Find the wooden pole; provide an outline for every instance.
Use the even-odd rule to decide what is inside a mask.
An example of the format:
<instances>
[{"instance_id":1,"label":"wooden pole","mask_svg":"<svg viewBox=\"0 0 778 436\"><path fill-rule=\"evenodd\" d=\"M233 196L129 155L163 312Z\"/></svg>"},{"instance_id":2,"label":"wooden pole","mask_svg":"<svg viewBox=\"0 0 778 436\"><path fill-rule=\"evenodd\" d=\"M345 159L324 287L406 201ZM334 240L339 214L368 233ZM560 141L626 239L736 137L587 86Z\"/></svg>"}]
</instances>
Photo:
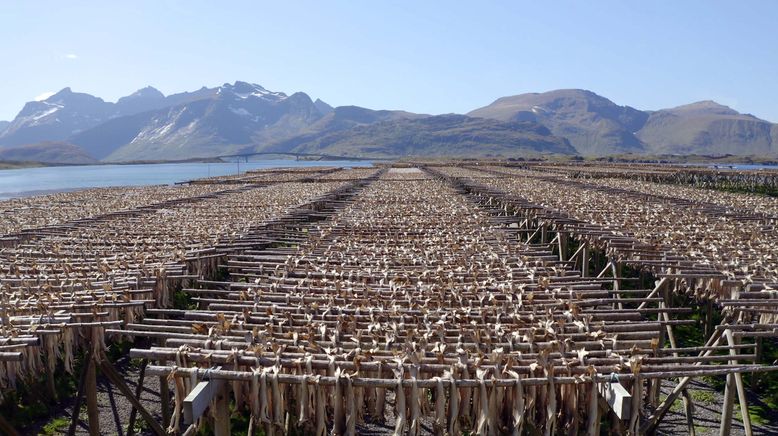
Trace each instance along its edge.
<instances>
[{"instance_id":1,"label":"wooden pole","mask_svg":"<svg viewBox=\"0 0 778 436\"><path fill-rule=\"evenodd\" d=\"M161 410L162 422L167 426L170 422L171 417L170 402L170 392L167 377L159 377ZM158 346L165 346L165 339L160 338L158 342ZM160 361L159 364L164 365L167 363L163 361Z\"/></svg>"},{"instance_id":2,"label":"wooden pole","mask_svg":"<svg viewBox=\"0 0 778 436\"><path fill-rule=\"evenodd\" d=\"M614 260L610 262L611 264L612 273L614 278L613 285L613 290L616 291L620 290L620 282L619 278L621 277L622 266L621 263L614 259ZM619 310L623 310L623 303L619 302L618 301L617 306ZM616 299L620 299L620 295L617 291L614 295Z\"/></svg>"},{"instance_id":3,"label":"wooden pole","mask_svg":"<svg viewBox=\"0 0 778 436\"><path fill-rule=\"evenodd\" d=\"M602 271L595 277L600 278L604 277L607 272L610 271L612 265L609 261L604 268L603 267Z\"/></svg>"},{"instance_id":4,"label":"wooden pole","mask_svg":"<svg viewBox=\"0 0 778 436\"><path fill-rule=\"evenodd\" d=\"M651 381L651 388L649 392L649 404L653 407L657 407L660 398L662 379L655 379ZM666 332L663 328L659 330L658 345L656 350L657 358L660 354L660 350L664 347ZM660 309L665 305L660 302Z\"/></svg>"},{"instance_id":5,"label":"wooden pole","mask_svg":"<svg viewBox=\"0 0 778 436\"><path fill-rule=\"evenodd\" d=\"M653 297L659 292L669 283L669 279L667 277L663 277L655 286L655 288L644 298L648 299ZM648 302L644 302L638 306L638 310L645 308L648 304Z\"/></svg>"},{"instance_id":6,"label":"wooden pole","mask_svg":"<svg viewBox=\"0 0 778 436\"><path fill-rule=\"evenodd\" d=\"M732 417L733 413L734 393L735 389L734 384L734 379L732 374L728 374L726 377L726 383L724 397L724 401L722 407L722 414L720 428L720 436L729 436L731 432Z\"/></svg>"},{"instance_id":7,"label":"wooden pole","mask_svg":"<svg viewBox=\"0 0 778 436\"><path fill-rule=\"evenodd\" d=\"M182 436L193 436L197 433L198 427L196 423L194 423L187 427L187 429L183 432ZM249 433L249 436L251 436L251 433Z\"/></svg>"},{"instance_id":8,"label":"wooden pole","mask_svg":"<svg viewBox=\"0 0 778 436\"><path fill-rule=\"evenodd\" d=\"M683 389L682 392L684 409L685 413L687 426L687 430L691 436L696 436L696 430L694 424L694 404L693 399L687 389Z\"/></svg>"},{"instance_id":9,"label":"wooden pole","mask_svg":"<svg viewBox=\"0 0 778 436\"><path fill-rule=\"evenodd\" d=\"M100 436L99 415L97 396L96 364L93 356L91 356L87 363L87 370L85 386L85 391L88 416L88 425L90 436Z\"/></svg>"},{"instance_id":10,"label":"wooden pole","mask_svg":"<svg viewBox=\"0 0 778 436\"><path fill-rule=\"evenodd\" d=\"M136 387L135 394L135 398L140 401L142 393L144 383L145 375L145 370L148 364L148 360L143 358L141 365L138 383ZM134 433L134 427L137 415L138 408L133 407L130 413L129 421L127 431L127 436L132 436Z\"/></svg>"},{"instance_id":11,"label":"wooden pole","mask_svg":"<svg viewBox=\"0 0 778 436\"><path fill-rule=\"evenodd\" d=\"M559 258L561 262L567 260L567 233L562 232L558 231L557 235L559 254Z\"/></svg>"},{"instance_id":12,"label":"wooden pole","mask_svg":"<svg viewBox=\"0 0 778 436\"><path fill-rule=\"evenodd\" d=\"M215 407L214 414L215 419L214 422L214 436L230 436L230 424L229 401L229 397L227 388L228 384L227 383L223 383L217 395L214 406Z\"/></svg>"},{"instance_id":13,"label":"wooden pole","mask_svg":"<svg viewBox=\"0 0 778 436\"><path fill-rule=\"evenodd\" d=\"M687 429L690 435L695 436L696 432L694 425L694 405L693 400L687 389L685 387L682 391L684 409L686 417ZM677 350L678 344L675 338L672 326L670 323L670 319L669 315L665 310L661 315L666 322L666 329L668 338L672 348ZM669 287L664 286L661 291L665 306L668 307L672 307L672 300ZM678 357L678 352L673 352L674 357Z\"/></svg>"},{"instance_id":14,"label":"wooden pole","mask_svg":"<svg viewBox=\"0 0 778 436\"><path fill-rule=\"evenodd\" d=\"M732 375L734 378L742 417L746 436L753 436L750 416L748 412L747 400L741 373L736 373ZM730 346L735 346L737 342L730 329L726 329L724 333ZM730 349L730 356L737 356L738 352L734 349ZM737 365L737 359L730 360L730 364Z\"/></svg>"},{"instance_id":15,"label":"wooden pole","mask_svg":"<svg viewBox=\"0 0 778 436\"><path fill-rule=\"evenodd\" d=\"M759 363L762 359L763 340L762 337L756 337L755 340L755 357L754 362ZM752 391L756 391L758 388L759 377L757 373L750 374L751 388Z\"/></svg>"},{"instance_id":16,"label":"wooden pole","mask_svg":"<svg viewBox=\"0 0 778 436\"><path fill-rule=\"evenodd\" d=\"M714 327L713 318L713 304L712 300L708 299L705 305L705 319L704 334L706 339L709 338L712 333Z\"/></svg>"},{"instance_id":17,"label":"wooden pole","mask_svg":"<svg viewBox=\"0 0 778 436\"><path fill-rule=\"evenodd\" d=\"M84 395L84 391L86 384L86 379L89 366L87 362L91 361L92 357L92 349L90 348L86 355L80 377L76 397L75 395L73 410L71 418L71 423L68 432L68 436L74 436L79 419L82 399Z\"/></svg>"}]
</instances>

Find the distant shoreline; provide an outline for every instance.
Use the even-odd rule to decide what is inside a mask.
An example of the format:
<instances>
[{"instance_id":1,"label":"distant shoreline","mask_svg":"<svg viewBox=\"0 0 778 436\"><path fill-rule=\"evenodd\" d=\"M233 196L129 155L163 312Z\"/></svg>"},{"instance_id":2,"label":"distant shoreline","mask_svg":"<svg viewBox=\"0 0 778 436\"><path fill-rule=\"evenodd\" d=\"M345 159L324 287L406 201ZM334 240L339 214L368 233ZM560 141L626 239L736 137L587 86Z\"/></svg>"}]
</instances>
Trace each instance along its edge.
<instances>
[{"instance_id":1,"label":"distant shoreline","mask_svg":"<svg viewBox=\"0 0 778 436\"><path fill-rule=\"evenodd\" d=\"M301 161L273 159L262 161L252 161L248 163L224 162L215 163L193 162L179 163L139 164L110 166L104 165L78 166L56 166L16 168L12 171L0 171L0 199L5 199L50 194L58 192L95 188L142 186L155 185L173 185L196 179L231 175L257 169L314 167L323 165L349 167L369 165L371 162L321 161Z\"/></svg>"},{"instance_id":2,"label":"distant shoreline","mask_svg":"<svg viewBox=\"0 0 778 436\"><path fill-rule=\"evenodd\" d=\"M0 170L45 167L95 166L116 165L146 165L169 164L196 163L234 163L237 161L216 157L211 158L197 158L174 160L142 160L111 162L60 163L52 162L18 161L0 161ZM356 161L364 161L387 160L384 158L355 157L345 157L341 160ZM260 159L263 160L298 161L289 156L281 155L277 157L271 157ZM317 161L316 159L300 159L298 160L311 161ZM248 163L255 162L254 160L249 160ZM246 163L242 159L239 163ZM322 159L326 161L334 159Z\"/></svg>"},{"instance_id":3,"label":"distant shoreline","mask_svg":"<svg viewBox=\"0 0 778 436\"><path fill-rule=\"evenodd\" d=\"M12 199L43 195L56 194L56 193L69 192L87 189L92 189L88 187L77 187L75 188L47 189L48 190L35 190L15 192L0 192L0 201L8 200Z\"/></svg>"},{"instance_id":4,"label":"distant shoreline","mask_svg":"<svg viewBox=\"0 0 778 436\"><path fill-rule=\"evenodd\" d=\"M705 166L752 165L773 166L778 167L778 158L726 155L722 156L708 155L644 155L623 154L607 156L553 155L538 157L493 157L498 161L561 162L610 163L656 164ZM5 170L47 167L98 166L117 165L125 166L134 165L153 165L199 163L214 163L218 164L233 163L237 161L217 157L213 158L196 158L177 160L144 160L113 162L81 163L62 163L23 161L0 161L0 171ZM411 159L465 161L473 159L465 156L415 156ZM381 161L394 159L363 157L351 157L346 160L361 161ZM288 156L280 155L276 158L261 159L263 160L296 161ZM408 156L396 158L401 161L408 160ZM307 161L316 161L311 159L300 159ZM247 163L256 162L250 159Z\"/></svg>"},{"instance_id":5,"label":"distant shoreline","mask_svg":"<svg viewBox=\"0 0 778 436\"><path fill-rule=\"evenodd\" d=\"M197 159L173 160L150 160L136 161L116 162L68 163L46 162L22 161L0 161L0 170L10 169L45 167L61 167L84 166L119 165L163 164L188 163L230 163L230 161L226 161L219 158L195 158Z\"/></svg>"}]
</instances>

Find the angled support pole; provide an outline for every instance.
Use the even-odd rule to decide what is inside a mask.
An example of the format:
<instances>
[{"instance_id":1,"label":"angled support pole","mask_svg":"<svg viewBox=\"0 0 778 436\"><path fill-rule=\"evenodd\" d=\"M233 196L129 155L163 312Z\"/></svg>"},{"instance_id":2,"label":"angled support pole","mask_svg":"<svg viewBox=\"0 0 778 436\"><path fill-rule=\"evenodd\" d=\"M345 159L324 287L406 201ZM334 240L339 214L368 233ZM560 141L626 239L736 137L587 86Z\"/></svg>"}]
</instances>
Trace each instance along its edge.
<instances>
[{"instance_id":1,"label":"angled support pole","mask_svg":"<svg viewBox=\"0 0 778 436\"><path fill-rule=\"evenodd\" d=\"M529 242L536 237L541 231L542 227L540 227L532 234L528 236L527 243L531 243Z\"/></svg>"},{"instance_id":2,"label":"angled support pole","mask_svg":"<svg viewBox=\"0 0 778 436\"><path fill-rule=\"evenodd\" d=\"M666 277L664 277L656 283L655 288L644 298L649 299L655 296L659 292L669 283L669 279ZM648 304L648 302L643 302L638 306L637 310L644 309Z\"/></svg>"},{"instance_id":3,"label":"angled support pole","mask_svg":"<svg viewBox=\"0 0 778 436\"><path fill-rule=\"evenodd\" d=\"M143 359L140 370L139 378L138 383L136 387L135 394L135 398L140 401L145 379L145 370L148 363L148 359ZM126 432L127 436L132 436L134 433L134 426L136 421L138 409L134 407L133 408L130 413L128 427Z\"/></svg>"},{"instance_id":4,"label":"angled support pole","mask_svg":"<svg viewBox=\"0 0 778 436\"><path fill-rule=\"evenodd\" d=\"M683 377L664 401L662 401L652 415L648 417L645 423L641 426L640 433L642 434L653 433L656 429L658 423L664 416L692 378L690 377ZM717 329L705 345L705 348L718 346L721 339L722 331ZM714 348L709 349L698 354L701 357L705 357L714 353ZM693 365L700 365L702 362L698 362ZM723 321L728 323L728 320Z\"/></svg>"},{"instance_id":5,"label":"angled support pole","mask_svg":"<svg viewBox=\"0 0 778 436\"><path fill-rule=\"evenodd\" d=\"M154 433L158 436L164 436L166 433L162 427L146 409L134 395L130 388L126 384L119 373L115 369L106 356L102 356L99 363L100 368L104 375L111 381L139 412Z\"/></svg>"},{"instance_id":6,"label":"angled support pole","mask_svg":"<svg viewBox=\"0 0 778 436\"><path fill-rule=\"evenodd\" d=\"M71 423L68 432L68 436L74 436L79 419L82 399L84 396L84 391L86 383L86 379L89 365L88 362L92 360L92 348L90 347L86 354L84 361L84 365L80 374L78 388L74 403Z\"/></svg>"},{"instance_id":7,"label":"angled support pole","mask_svg":"<svg viewBox=\"0 0 778 436\"><path fill-rule=\"evenodd\" d=\"M603 278L607 272L611 270L612 265L613 264L609 261L603 269L596 277L597 278Z\"/></svg>"},{"instance_id":8,"label":"angled support pole","mask_svg":"<svg viewBox=\"0 0 778 436\"><path fill-rule=\"evenodd\" d=\"M571 262L574 260L576 260L579 255L584 251L585 251L586 244L584 241L575 252L575 253L567 260Z\"/></svg>"}]
</instances>

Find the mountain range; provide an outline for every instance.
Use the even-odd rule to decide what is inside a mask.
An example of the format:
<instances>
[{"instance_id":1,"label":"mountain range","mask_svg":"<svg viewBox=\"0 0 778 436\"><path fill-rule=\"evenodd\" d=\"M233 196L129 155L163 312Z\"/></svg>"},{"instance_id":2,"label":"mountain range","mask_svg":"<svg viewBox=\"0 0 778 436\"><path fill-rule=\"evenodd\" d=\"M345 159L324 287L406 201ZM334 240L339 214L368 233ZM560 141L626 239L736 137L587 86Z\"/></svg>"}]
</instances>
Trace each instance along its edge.
<instances>
[{"instance_id":1,"label":"mountain range","mask_svg":"<svg viewBox=\"0 0 778 436\"><path fill-rule=\"evenodd\" d=\"M184 159L256 153L293 153L347 157L390 158L414 156L513 157L553 154L596 156L627 153L640 154L693 154L778 155L778 125L707 100L669 109L646 111L619 105L588 90L569 89L504 97L466 114L427 115L395 110L375 110L354 106L333 107L300 91L292 94L270 91L259 85L239 82L166 96L150 86L112 102L66 88L44 100L28 102L11 122L0 122L0 159L65 163Z\"/></svg>"}]
</instances>

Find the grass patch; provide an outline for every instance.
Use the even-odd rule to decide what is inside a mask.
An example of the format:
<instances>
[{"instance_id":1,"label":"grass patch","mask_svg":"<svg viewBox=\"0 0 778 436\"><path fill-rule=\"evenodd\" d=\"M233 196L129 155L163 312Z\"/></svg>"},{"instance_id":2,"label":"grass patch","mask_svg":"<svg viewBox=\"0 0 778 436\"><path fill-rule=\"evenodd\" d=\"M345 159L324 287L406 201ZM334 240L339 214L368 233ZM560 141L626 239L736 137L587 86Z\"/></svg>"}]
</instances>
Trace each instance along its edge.
<instances>
[{"instance_id":1,"label":"grass patch","mask_svg":"<svg viewBox=\"0 0 778 436\"><path fill-rule=\"evenodd\" d=\"M768 422L763 413L768 413L760 409L762 408L756 405L756 407L749 405L748 412L749 412L749 416L753 425L763 425ZM738 421L742 422L743 420L739 405L736 400L734 407L734 419ZM758 411L754 409L759 409Z\"/></svg>"},{"instance_id":2,"label":"grass patch","mask_svg":"<svg viewBox=\"0 0 778 436\"><path fill-rule=\"evenodd\" d=\"M61 417L59 418L55 418L51 421L43 426L40 431L39 436L53 436L63 432L68 428L71 420L65 417Z\"/></svg>"},{"instance_id":3,"label":"grass patch","mask_svg":"<svg viewBox=\"0 0 778 436\"><path fill-rule=\"evenodd\" d=\"M716 402L716 398L714 394L710 391L698 390L690 390L690 394L693 400L696 402L708 404L712 404Z\"/></svg>"},{"instance_id":4,"label":"grass patch","mask_svg":"<svg viewBox=\"0 0 778 436\"><path fill-rule=\"evenodd\" d=\"M137 434L142 434L146 432L150 431L150 427L142 417L138 416L134 424L134 432ZM166 427L166 424L163 424L163 427Z\"/></svg>"},{"instance_id":5,"label":"grass patch","mask_svg":"<svg viewBox=\"0 0 778 436\"><path fill-rule=\"evenodd\" d=\"M682 400L680 398L676 398L676 400L671 405L669 410L674 413L682 413L684 412ZM667 395L663 394L660 394L660 403L664 402L667 398Z\"/></svg>"}]
</instances>

